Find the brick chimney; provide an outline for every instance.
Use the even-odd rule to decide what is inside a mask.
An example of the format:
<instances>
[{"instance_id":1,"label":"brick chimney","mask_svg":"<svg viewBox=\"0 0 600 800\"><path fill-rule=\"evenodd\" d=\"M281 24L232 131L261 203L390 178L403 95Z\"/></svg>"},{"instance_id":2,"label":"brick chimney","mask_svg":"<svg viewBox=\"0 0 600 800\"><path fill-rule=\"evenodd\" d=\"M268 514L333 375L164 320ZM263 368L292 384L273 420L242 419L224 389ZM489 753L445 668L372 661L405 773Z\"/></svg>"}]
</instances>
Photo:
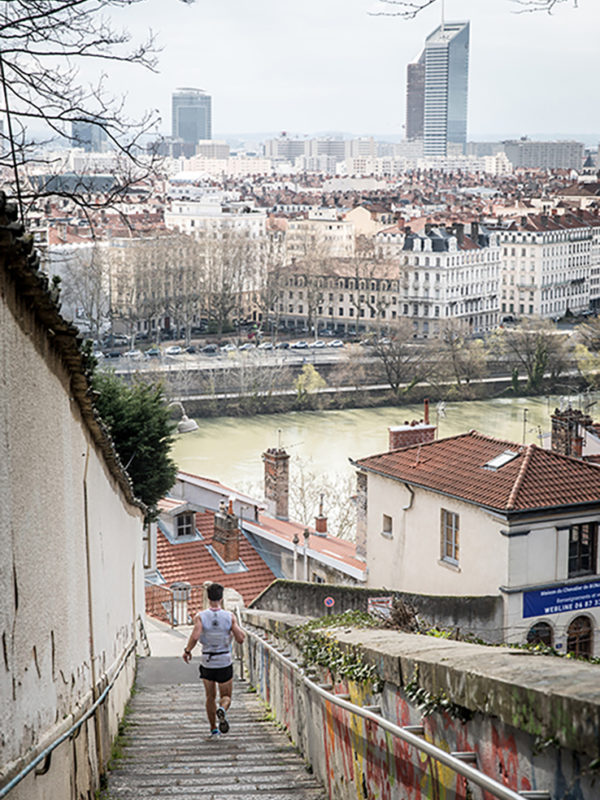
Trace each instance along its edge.
<instances>
[{"instance_id":1,"label":"brick chimney","mask_svg":"<svg viewBox=\"0 0 600 800\"><path fill-rule=\"evenodd\" d=\"M228 508L221 507L219 511L215 513L214 520L214 534L212 544L214 549L224 562L234 562L239 560L239 540L240 534L237 516L233 512L231 500Z\"/></svg>"},{"instance_id":2,"label":"brick chimney","mask_svg":"<svg viewBox=\"0 0 600 800\"><path fill-rule=\"evenodd\" d=\"M583 451L584 430L593 423L592 419L581 411L570 407L564 410L556 409L551 418L551 449L556 452L582 459Z\"/></svg>"},{"instance_id":3,"label":"brick chimney","mask_svg":"<svg viewBox=\"0 0 600 800\"><path fill-rule=\"evenodd\" d=\"M389 451L397 450L412 445L429 442L435 439L436 426L422 421L414 420L411 422L406 421L403 425L397 426L391 426L388 428L389 436Z\"/></svg>"},{"instance_id":4,"label":"brick chimney","mask_svg":"<svg viewBox=\"0 0 600 800\"><path fill-rule=\"evenodd\" d=\"M323 494L320 495L319 513L315 520L315 530L316 534L323 536L327 536L327 518L323 512Z\"/></svg>"},{"instance_id":5,"label":"brick chimney","mask_svg":"<svg viewBox=\"0 0 600 800\"><path fill-rule=\"evenodd\" d=\"M262 455L264 466L264 489L268 512L279 519L288 520L289 498L289 456L283 448L269 448Z\"/></svg>"}]
</instances>

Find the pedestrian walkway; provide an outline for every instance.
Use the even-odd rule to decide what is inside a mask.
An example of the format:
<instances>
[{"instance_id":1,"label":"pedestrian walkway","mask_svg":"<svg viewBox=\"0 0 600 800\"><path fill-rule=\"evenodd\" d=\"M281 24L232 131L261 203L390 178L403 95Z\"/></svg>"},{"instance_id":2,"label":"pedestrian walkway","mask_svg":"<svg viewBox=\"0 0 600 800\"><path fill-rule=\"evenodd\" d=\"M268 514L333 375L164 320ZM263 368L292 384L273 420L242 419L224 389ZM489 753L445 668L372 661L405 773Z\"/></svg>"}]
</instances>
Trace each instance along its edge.
<instances>
[{"instance_id":1,"label":"pedestrian walkway","mask_svg":"<svg viewBox=\"0 0 600 800\"><path fill-rule=\"evenodd\" d=\"M121 757L115 760L108 776L108 787L102 796L107 800L134 800L170 798L209 800L283 800L326 800L326 795L284 733L266 718L264 707L245 681L235 679L232 708L228 715L231 728L228 734L211 740L204 709L204 694L198 678L198 659L194 658L191 665L185 665L180 655L154 655L139 661L137 691L132 699L124 737L125 741ZM150 629L149 640L159 653L182 650L187 637L183 631L154 630Z\"/></svg>"}]
</instances>

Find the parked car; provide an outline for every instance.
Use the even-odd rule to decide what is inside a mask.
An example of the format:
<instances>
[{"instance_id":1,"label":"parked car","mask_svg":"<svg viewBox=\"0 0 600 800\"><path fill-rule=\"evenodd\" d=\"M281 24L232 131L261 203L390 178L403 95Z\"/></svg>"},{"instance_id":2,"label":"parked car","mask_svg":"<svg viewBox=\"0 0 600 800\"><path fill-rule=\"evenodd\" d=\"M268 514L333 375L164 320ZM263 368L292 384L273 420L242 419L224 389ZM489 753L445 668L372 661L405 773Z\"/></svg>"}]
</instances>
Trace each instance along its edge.
<instances>
[{"instance_id":1,"label":"parked car","mask_svg":"<svg viewBox=\"0 0 600 800\"><path fill-rule=\"evenodd\" d=\"M151 347L145 351L145 356L148 357L159 357L161 354L160 348L157 346L153 346Z\"/></svg>"},{"instance_id":2,"label":"parked car","mask_svg":"<svg viewBox=\"0 0 600 800\"><path fill-rule=\"evenodd\" d=\"M293 349L307 349L309 345L306 341L302 340L295 342L290 345Z\"/></svg>"},{"instance_id":3,"label":"parked car","mask_svg":"<svg viewBox=\"0 0 600 800\"><path fill-rule=\"evenodd\" d=\"M165 354L171 356L176 355L180 355L183 351L182 347L178 345L172 345L168 347L167 347L165 351Z\"/></svg>"},{"instance_id":4,"label":"parked car","mask_svg":"<svg viewBox=\"0 0 600 800\"><path fill-rule=\"evenodd\" d=\"M221 351L227 352L231 352L236 350L237 349L235 345L230 343L221 346Z\"/></svg>"},{"instance_id":5,"label":"parked car","mask_svg":"<svg viewBox=\"0 0 600 800\"><path fill-rule=\"evenodd\" d=\"M330 347L337 348L344 347L344 343L341 339L336 339L328 343L329 348Z\"/></svg>"},{"instance_id":6,"label":"parked car","mask_svg":"<svg viewBox=\"0 0 600 800\"><path fill-rule=\"evenodd\" d=\"M254 344L250 342L247 342L243 344L238 348L240 351L246 351L251 350L256 348L255 344Z\"/></svg>"},{"instance_id":7,"label":"parked car","mask_svg":"<svg viewBox=\"0 0 600 800\"><path fill-rule=\"evenodd\" d=\"M140 360L143 356L142 352L138 349L132 349L122 353L123 357L128 358L134 360Z\"/></svg>"},{"instance_id":8,"label":"parked car","mask_svg":"<svg viewBox=\"0 0 600 800\"><path fill-rule=\"evenodd\" d=\"M275 345L276 349L289 349L290 347L290 343L285 341L280 341L282 342L279 342Z\"/></svg>"},{"instance_id":9,"label":"parked car","mask_svg":"<svg viewBox=\"0 0 600 800\"><path fill-rule=\"evenodd\" d=\"M185 352L191 354L195 354L197 351L197 349L195 345L190 345L185 348Z\"/></svg>"},{"instance_id":10,"label":"parked car","mask_svg":"<svg viewBox=\"0 0 600 800\"><path fill-rule=\"evenodd\" d=\"M273 348L273 343L269 341L265 341L258 345L258 349L263 350L272 350Z\"/></svg>"},{"instance_id":11,"label":"parked car","mask_svg":"<svg viewBox=\"0 0 600 800\"><path fill-rule=\"evenodd\" d=\"M122 354L120 350L110 349L104 351L104 357L107 358L119 358Z\"/></svg>"},{"instance_id":12,"label":"parked car","mask_svg":"<svg viewBox=\"0 0 600 800\"><path fill-rule=\"evenodd\" d=\"M214 354L218 352L218 347L215 343L210 343L201 348L201 352L205 354Z\"/></svg>"},{"instance_id":13,"label":"parked car","mask_svg":"<svg viewBox=\"0 0 600 800\"><path fill-rule=\"evenodd\" d=\"M326 343L322 340L315 340L315 341L311 343L310 347L313 348L320 349L325 347Z\"/></svg>"}]
</instances>

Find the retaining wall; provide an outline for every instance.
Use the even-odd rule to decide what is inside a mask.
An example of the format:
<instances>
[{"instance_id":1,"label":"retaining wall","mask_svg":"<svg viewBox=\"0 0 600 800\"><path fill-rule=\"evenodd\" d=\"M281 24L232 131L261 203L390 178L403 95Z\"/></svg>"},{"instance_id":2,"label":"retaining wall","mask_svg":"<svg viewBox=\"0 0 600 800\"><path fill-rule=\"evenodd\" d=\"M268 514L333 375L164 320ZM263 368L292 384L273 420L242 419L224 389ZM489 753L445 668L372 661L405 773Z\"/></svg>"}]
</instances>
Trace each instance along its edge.
<instances>
[{"instance_id":1,"label":"retaining wall","mask_svg":"<svg viewBox=\"0 0 600 800\"><path fill-rule=\"evenodd\" d=\"M351 702L361 705L378 702L383 716L398 725L424 724L425 738L446 751L474 751L479 769L514 791L546 790L553 800L597 800L600 793L600 776L593 762L597 759L600 730L600 667L564 659L531 655L517 651L379 630L344 630L331 631L333 636L345 647L361 648L366 661L376 665L384 690L377 697L351 682L333 682L336 693L350 693ZM328 789L331 800L492 800L490 795L373 723L350 714L323 699L304 682L299 671L286 666L259 641L249 635L245 646L250 682L255 686ZM295 616L246 610L244 620L279 637L287 627L302 620ZM425 717L412 698L411 686L421 688L435 710ZM321 667L314 681L329 681L332 677Z\"/></svg>"}]
</instances>

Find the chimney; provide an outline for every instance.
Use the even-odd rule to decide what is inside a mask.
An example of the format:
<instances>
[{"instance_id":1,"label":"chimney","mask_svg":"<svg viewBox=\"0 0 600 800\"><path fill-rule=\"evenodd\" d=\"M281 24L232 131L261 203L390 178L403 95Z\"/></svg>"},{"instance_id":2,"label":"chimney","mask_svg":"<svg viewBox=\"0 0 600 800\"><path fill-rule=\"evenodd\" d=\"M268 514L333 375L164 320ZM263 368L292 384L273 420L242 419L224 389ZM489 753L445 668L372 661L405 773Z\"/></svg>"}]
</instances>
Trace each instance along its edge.
<instances>
[{"instance_id":1,"label":"chimney","mask_svg":"<svg viewBox=\"0 0 600 800\"><path fill-rule=\"evenodd\" d=\"M323 512L323 494L320 495L319 513L315 520L315 531L317 535L323 536L327 536L327 518Z\"/></svg>"},{"instance_id":2,"label":"chimney","mask_svg":"<svg viewBox=\"0 0 600 800\"><path fill-rule=\"evenodd\" d=\"M397 426L391 426L388 428L389 436L389 451L395 451L412 445L430 442L435 439L436 426L422 420L414 420L408 424L407 420L403 425Z\"/></svg>"},{"instance_id":3,"label":"chimney","mask_svg":"<svg viewBox=\"0 0 600 800\"><path fill-rule=\"evenodd\" d=\"M283 448L269 448L262 455L264 466L264 489L269 513L282 520L288 520L289 496L289 456Z\"/></svg>"},{"instance_id":4,"label":"chimney","mask_svg":"<svg viewBox=\"0 0 600 800\"><path fill-rule=\"evenodd\" d=\"M551 418L551 449L556 452L582 459L583 453L583 434L587 427L592 425L592 419L579 410L569 407L563 410L556 409Z\"/></svg>"},{"instance_id":5,"label":"chimney","mask_svg":"<svg viewBox=\"0 0 600 800\"><path fill-rule=\"evenodd\" d=\"M479 244L479 223L476 221L471 221L471 239L475 244Z\"/></svg>"},{"instance_id":6,"label":"chimney","mask_svg":"<svg viewBox=\"0 0 600 800\"><path fill-rule=\"evenodd\" d=\"M233 513L231 501L228 510L222 506L214 517L214 533L212 545L215 550L225 563L239 561L239 536L240 536L237 516Z\"/></svg>"},{"instance_id":7,"label":"chimney","mask_svg":"<svg viewBox=\"0 0 600 800\"><path fill-rule=\"evenodd\" d=\"M454 232L457 239L457 245L459 249L463 246L464 238L464 223L456 223L454 226Z\"/></svg>"}]
</instances>

